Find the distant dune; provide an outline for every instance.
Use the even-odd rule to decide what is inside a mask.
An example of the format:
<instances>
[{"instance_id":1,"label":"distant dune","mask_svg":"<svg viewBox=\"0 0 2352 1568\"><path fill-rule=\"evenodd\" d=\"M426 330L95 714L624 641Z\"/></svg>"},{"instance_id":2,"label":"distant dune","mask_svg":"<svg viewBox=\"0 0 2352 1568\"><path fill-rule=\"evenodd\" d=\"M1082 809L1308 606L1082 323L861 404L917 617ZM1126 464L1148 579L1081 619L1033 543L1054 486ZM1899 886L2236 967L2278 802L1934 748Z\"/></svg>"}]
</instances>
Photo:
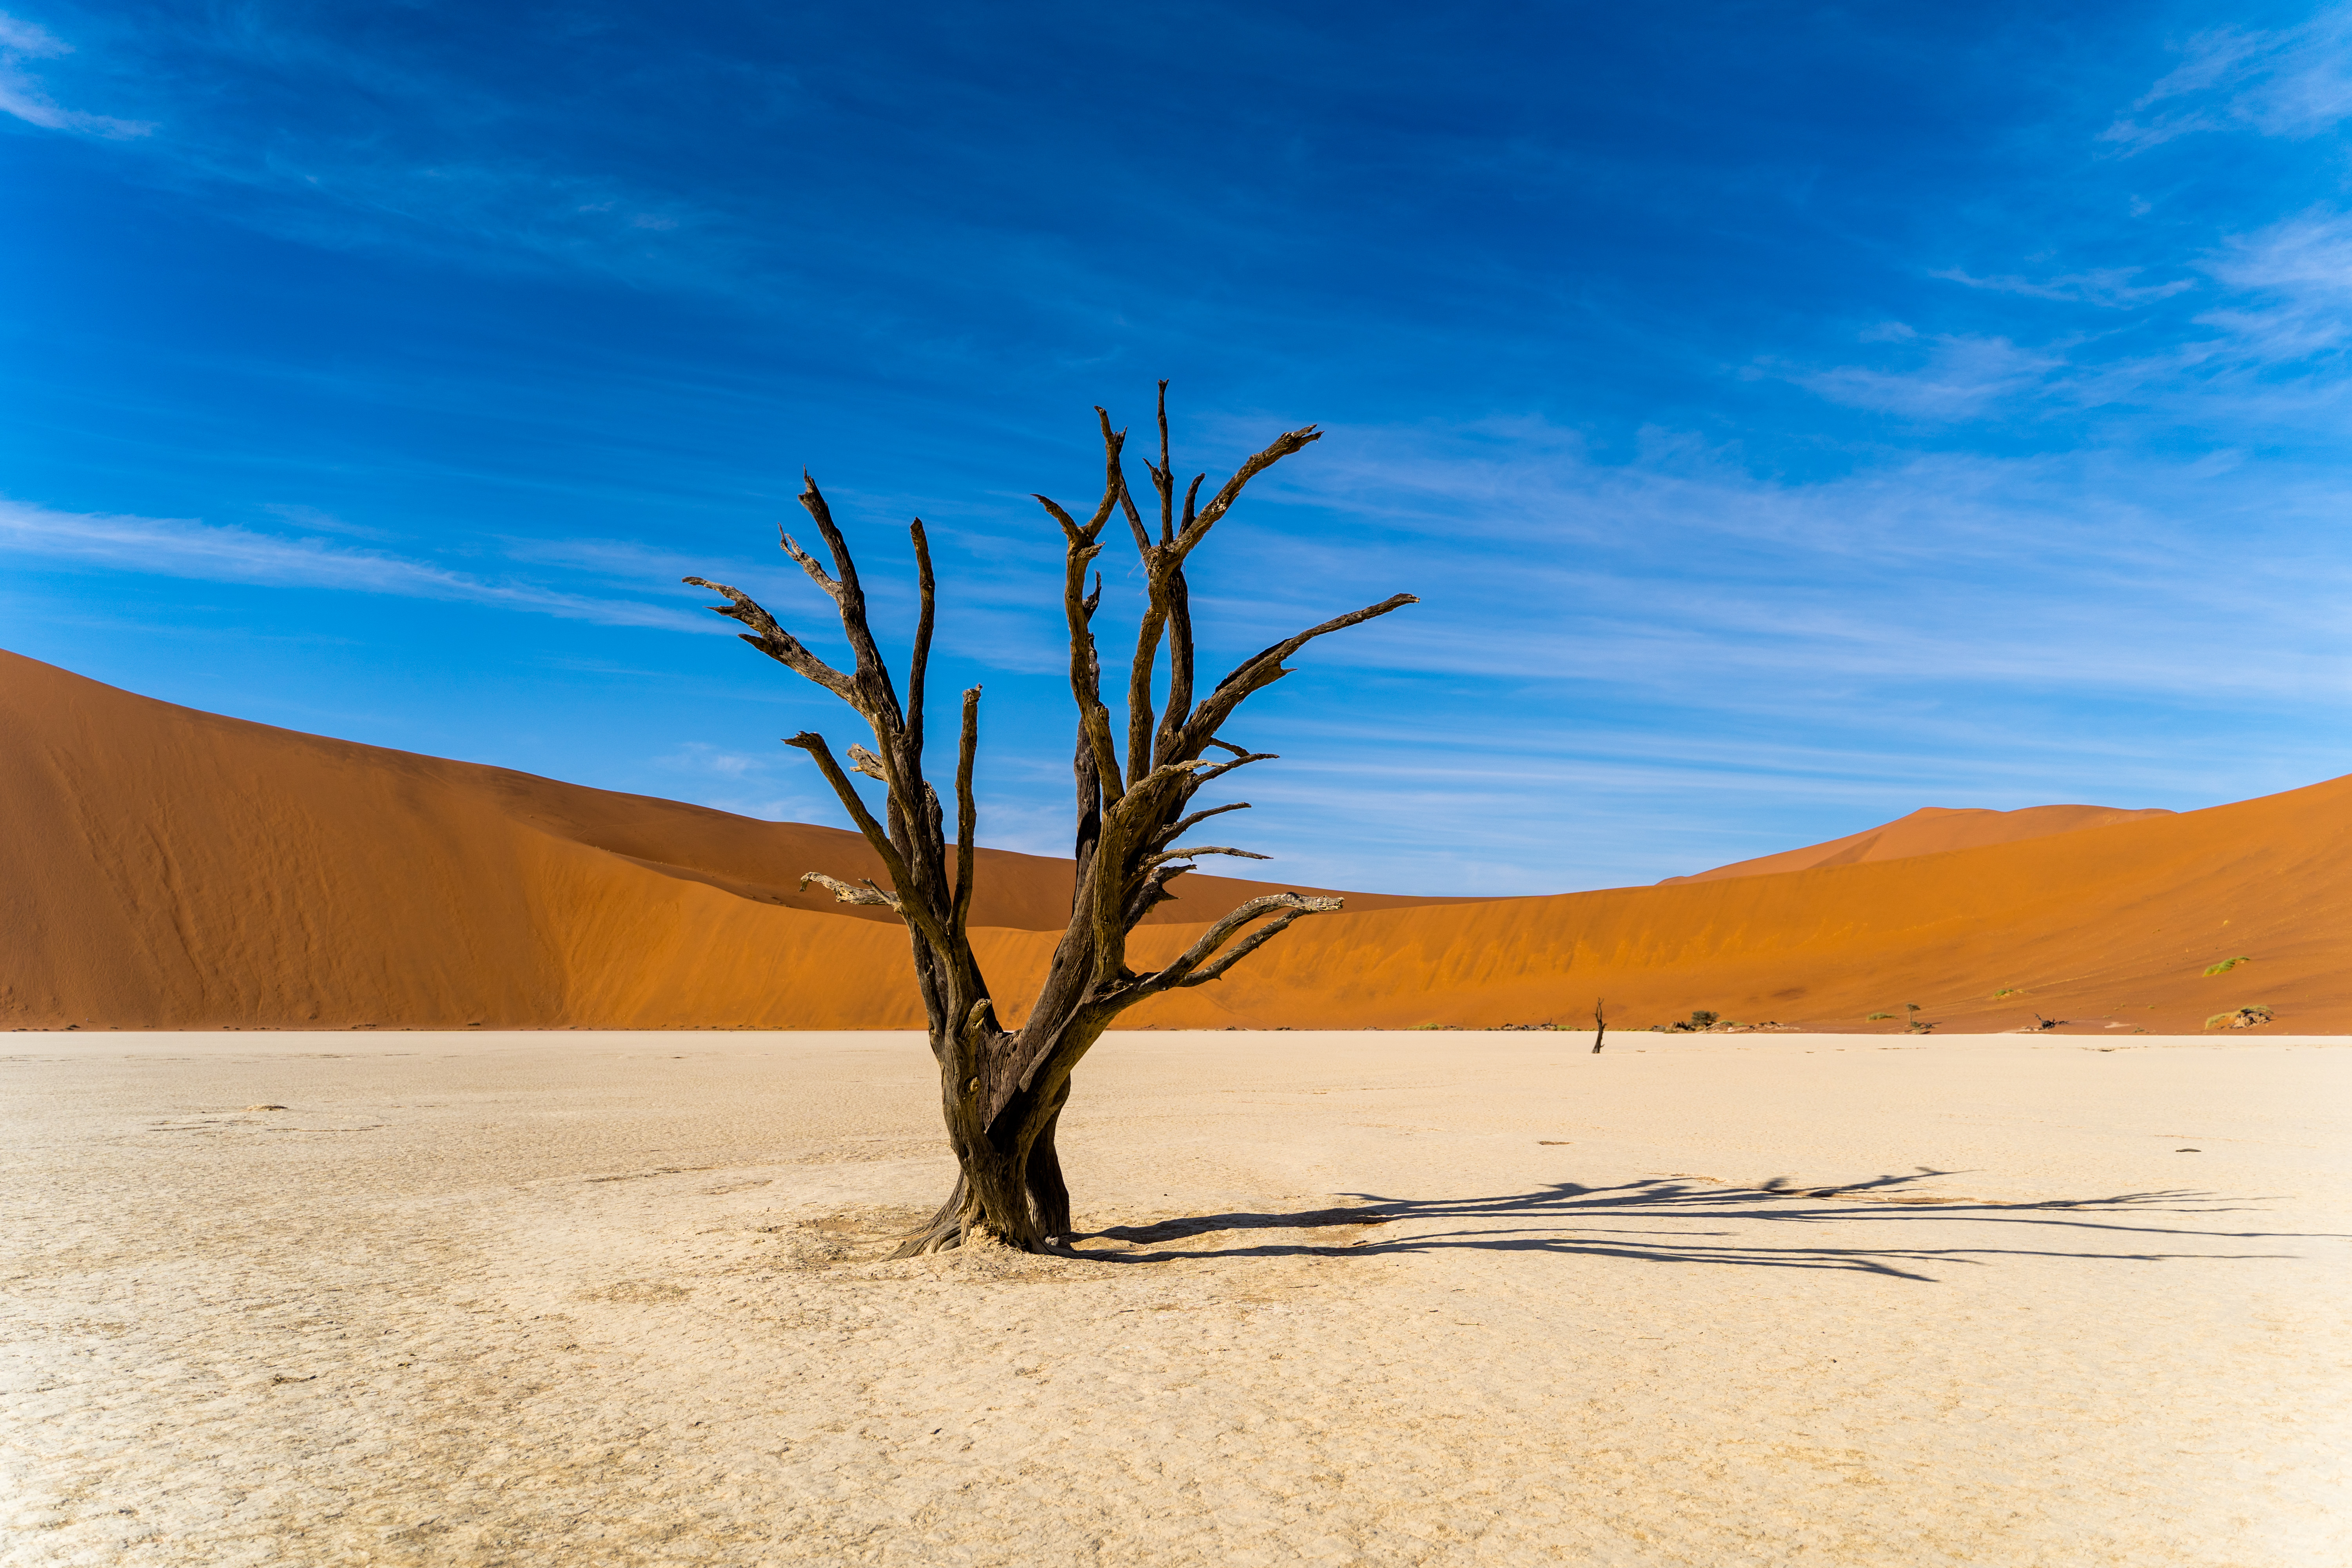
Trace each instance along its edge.
<instances>
[{"instance_id":1,"label":"distant dune","mask_svg":"<svg viewBox=\"0 0 2352 1568\"><path fill-rule=\"evenodd\" d=\"M919 1025L903 934L891 920L796 890L801 871L880 875L854 834L728 814L251 724L140 698L17 656L0 654L0 1019L16 1027L907 1027ZM1613 1027L1640 1027L1707 1007L1731 1018L1858 1029L1913 1001L1952 1028L2011 1028L2040 1016L2193 1032L2210 1013L2262 1002L2293 1032L2352 1028L2352 984L2341 957L2352 934L2352 778L2179 816L2060 805L2014 813L1927 811L1853 838L1651 887L1483 902L1349 894L1348 913L1304 921L1222 984L1157 1001L1129 1018L1145 1026L1372 1027L1583 1021L1606 995ZM1049 956L1070 898L1066 862L985 850L975 903L983 958L1007 1014L1015 1016ZM1268 885L1196 876L1138 937L1139 959L1177 952L1200 923ZM2209 978L2205 967L2242 953L2251 962Z\"/></svg>"},{"instance_id":2,"label":"distant dune","mask_svg":"<svg viewBox=\"0 0 2352 1568\"><path fill-rule=\"evenodd\" d=\"M1989 845L2015 842L2077 829L2173 814L2160 808L2137 810L2077 805L2052 805L2003 812L1987 809L1925 807L1897 820L1838 839L1724 866L1696 874L1662 879L1660 885L1766 875L1916 857Z\"/></svg>"}]
</instances>

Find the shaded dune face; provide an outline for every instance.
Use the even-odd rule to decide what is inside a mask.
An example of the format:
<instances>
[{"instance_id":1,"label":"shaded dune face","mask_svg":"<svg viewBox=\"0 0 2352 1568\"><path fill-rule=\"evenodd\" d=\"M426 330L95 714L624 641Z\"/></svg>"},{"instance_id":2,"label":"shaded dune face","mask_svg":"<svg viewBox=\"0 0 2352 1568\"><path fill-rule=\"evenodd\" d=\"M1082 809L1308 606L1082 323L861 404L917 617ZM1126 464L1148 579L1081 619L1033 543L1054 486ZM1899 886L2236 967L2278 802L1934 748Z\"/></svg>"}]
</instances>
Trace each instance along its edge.
<instances>
[{"instance_id":1,"label":"shaded dune face","mask_svg":"<svg viewBox=\"0 0 2352 1568\"><path fill-rule=\"evenodd\" d=\"M881 878L857 837L301 734L143 700L15 655L0 654L0 1020L17 1027L920 1027L904 932L885 911L842 907L796 887L802 871ZM1585 1021L1605 995L1613 1028L1640 1027L1707 1007L1729 1018L1880 1030L1864 1016L1916 1001L1948 1030L2019 1027L2039 1015L2193 1032L2208 1016L2256 1002L2275 1009L2278 1033L2352 1026L2344 953L2352 936L2352 778L2235 805L2179 815L2062 805L2015 813L1922 812L1786 870L1732 868L1653 887L1475 902L1349 894L1347 913L1304 921L1220 984L1155 1000L1129 1016L1138 1027L1357 1027ZM1052 858L983 850L975 902L981 952L1007 1016L1016 1017L1043 972L1069 906L1070 867ZM1136 935L1138 963L1172 956L1207 920L1272 885L1197 876ZM2252 961L2217 977L2203 969L2242 953Z\"/></svg>"}]
</instances>

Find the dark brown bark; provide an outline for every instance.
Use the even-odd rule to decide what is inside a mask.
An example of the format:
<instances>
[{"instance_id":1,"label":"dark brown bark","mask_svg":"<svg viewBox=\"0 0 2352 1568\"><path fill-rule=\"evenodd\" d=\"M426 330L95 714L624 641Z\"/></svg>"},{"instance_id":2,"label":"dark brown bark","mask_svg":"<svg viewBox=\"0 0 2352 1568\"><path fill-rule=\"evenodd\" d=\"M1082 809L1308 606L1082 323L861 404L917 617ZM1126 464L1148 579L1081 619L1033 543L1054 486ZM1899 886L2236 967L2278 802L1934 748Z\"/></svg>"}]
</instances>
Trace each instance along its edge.
<instances>
[{"instance_id":1,"label":"dark brown bark","mask_svg":"<svg viewBox=\"0 0 2352 1568\"><path fill-rule=\"evenodd\" d=\"M968 939L978 817L972 782L979 739L979 688L962 693L952 869L941 802L924 775L924 698L937 592L922 522L910 529L921 605L903 707L867 623L866 601L850 550L813 479L800 497L833 561L830 573L787 534L782 547L835 604L854 659L847 672L824 663L739 589L689 577L729 601L714 609L746 627L741 639L839 698L866 723L875 745L848 748L849 766L886 788L878 818L821 735L803 731L786 742L807 752L887 868L889 887L807 874L845 902L891 908L907 924L959 1181L945 1204L899 1250L905 1257L987 1236L1028 1251L1066 1250L1075 1233L1055 1137L1076 1066L1122 1012L1156 994L1211 983L1302 917L1339 909L1340 900L1285 893L1253 900L1209 926L1186 952L1150 974L1129 966L1126 944L1134 927L1202 855L1259 857L1241 848L1176 842L1198 823L1248 803L1189 809L1201 788L1237 768L1274 758L1228 742L1216 732L1249 696L1289 673L1283 661L1312 640L1416 602L1408 594L1341 616L1276 643L1234 668L1198 703L1185 563L1256 474L1319 438L1313 426L1278 436L1198 507L1203 476L1192 479L1179 505L1170 460L1164 382L1159 386L1160 462L1147 463L1158 501L1156 537L1128 490L1121 461L1125 436L1097 408L1106 463L1103 495L1085 523L1044 495L1036 498L1065 536L1064 604L1076 731L1075 891L1069 922L1021 1029L1004 1030ZM1087 581L1113 514L1124 517L1142 563L1145 597L1127 679L1124 766L1111 714L1101 694L1101 660L1092 624L1102 600L1101 574ZM1155 710L1160 653L1169 656L1165 702Z\"/></svg>"}]
</instances>

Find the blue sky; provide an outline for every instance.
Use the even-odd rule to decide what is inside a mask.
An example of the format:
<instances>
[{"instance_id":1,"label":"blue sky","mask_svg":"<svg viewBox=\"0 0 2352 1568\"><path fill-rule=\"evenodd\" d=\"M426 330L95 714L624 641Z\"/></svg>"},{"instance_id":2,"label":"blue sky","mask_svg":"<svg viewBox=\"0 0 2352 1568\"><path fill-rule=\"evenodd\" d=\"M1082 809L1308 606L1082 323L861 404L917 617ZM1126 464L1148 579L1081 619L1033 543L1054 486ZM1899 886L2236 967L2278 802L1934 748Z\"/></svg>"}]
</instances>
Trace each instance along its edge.
<instances>
[{"instance_id":1,"label":"blue sky","mask_svg":"<svg viewBox=\"0 0 2352 1568\"><path fill-rule=\"evenodd\" d=\"M1318 421L1328 437L1261 481L1194 566L1207 662L1401 589L1424 604L1313 648L1235 733L1286 758L1250 779L1250 838L1304 884L1506 894L1639 882L1847 832L1921 805L2210 805L2347 772L2352 7L2173 5L958 7L147 5L22 5L0 23L0 174L14 235L0 262L0 645L153 696L268 722L775 816L835 820L819 781L774 738L812 725L846 742L855 720L726 636L684 574L741 584L823 646L826 608L772 543L805 464L854 529L885 624L905 632L904 521L922 514L942 558L941 690L986 685L983 836L1010 847L1063 849L1070 723L1056 648L1059 538L1026 492L1084 502L1099 480L1090 405L1144 428L1155 377L1171 377L1179 465L1220 475L1279 429Z\"/></svg>"}]
</instances>

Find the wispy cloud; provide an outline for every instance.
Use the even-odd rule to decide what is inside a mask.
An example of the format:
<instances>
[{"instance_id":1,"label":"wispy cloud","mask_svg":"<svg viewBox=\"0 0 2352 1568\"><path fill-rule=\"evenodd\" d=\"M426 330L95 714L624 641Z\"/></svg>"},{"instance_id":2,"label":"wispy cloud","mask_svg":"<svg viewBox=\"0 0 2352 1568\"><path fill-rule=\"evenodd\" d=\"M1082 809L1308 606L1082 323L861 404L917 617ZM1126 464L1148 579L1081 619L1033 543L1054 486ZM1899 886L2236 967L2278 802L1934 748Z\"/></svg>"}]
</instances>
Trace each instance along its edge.
<instances>
[{"instance_id":1,"label":"wispy cloud","mask_svg":"<svg viewBox=\"0 0 2352 1568\"><path fill-rule=\"evenodd\" d=\"M706 574L718 570L708 558L650 547L634 541L594 538L538 538L506 536L498 541L504 553L513 560L561 566L614 582L677 584L684 576Z\"/></svg>"},{"instance_id":2,"label":"wispy cloud","mask_svg":"<svg viewBox=\"0 0 2352 1568\"><path fill-rule=\"evenodd\" d=\"M1922 335L1885 322L1860 333L1863 342L1886 344L1881 363L1841 365L1823 370L1762 364L1753 373L1777 374L1834 402L1931 423L1952 423L2040 409L2141 409L2214 433L2319 425L2339 429L2352 384L2344 352L2352 342L2352 215L2318 206L2231 237L2187 264L2206 277L2207 309L2181 319L2155 352L2115 352L2144 340L2104 331L2083 331L2031 346L2002 337ZM2123 268L2034 279L1942 271L1932 276L1975 289L2111 309L2149 306L2195 286L2186 279L2142 287L2129 282L2139 269Z\"/></svg>"},{"instance_id":3,"label":"wispy cloud","mask_svg":"<svg viewBox=\"0 0 2352 1568\"><path fill-rule=\"evenodd\" d=\"M2352 504L2340 482L2211 465L1948 454L1903 458L1823 480L1795 482L1747 472L1730 455L1661 436L1635 461L1598 461L1575 433L1525 420L1336 432L1265 497L1349 520L1342 539L1237 513L1247 540L1213 542L1195 574L1195 616L1221 645L1247 649L1284 623L1405 587L1424 603L1301 656L1299 675L1234 731L1285 755L1241 781L1249 845L1282 857L1266 873L1318 885L1497 892L1646 880L1860 827L1921 805L2017 806L2068 798L2111 805L2192 805L2249 793L2252 715L2273 716L2257 776L2275 789L2343 770L2313 713L2351 714L2352 645L2333 614L2352 575L2306 525ZM1331 845L1379 846L1377 875ZM1243 584L1217 570L1234 549L1250 563ZM1036 847L1055 847L1061 823L1040 820ZM2239 735L2230 756L2201 741Z\"/></svg>"},{"instance_id":4,"label":"wispy cloud","mask_svg":"<svg viewBox=\"0 0 2352 1568\"><path fill-rule=\"evenodd\" d=\"M2226 328L2243 356L2262 366L2290 363L2342 348L2352 319L2352 216L2316 209L2284 220L2254 234L2232 238L2204 264L2213 278L2252 298L2211 312L2199 320Z\"/></svg>"},{"instance_id":5,"label":"wispy cloud","mask_svg":"<svg viewBox=\"0 0 2352 1568\"><path fill-rule=\"evenodd\" d=\"M737 779L770 771L773 760L730 751L704 742L683 742L670 753L654 760L654 765L667 771Z\"/></svg>"},{"instance_id":6,"label":"wispy cloud","mask_svg":"<svg viewBox=\"0 0 2352 1568\"><path fill-rule=\"evenodd\" d=\"M394 537L384 531L351 522L315 507L298 503L264 503L261 510L279 518L298 529L376 540L386 540Z\"/></svg>"},{"instance_id":7,"label":"wispy cloud","mask_svg":"<svg viewBox=\"0 0 2352 1568\"><path fill-rule=\"evenodd\" d=\"M357 549L320 538L287 536L193 520L68 512L0 499L0 551L152 574L291 588L318 588L472 603L609 625L646 626L701 633L726 631L725 626L688 610L572 593L527 581L495 580L379 550Z\"/></svg>"},{"instance_id":8,"label":"wispy cloud","mask_svg":"<svg viewBox=\"0 0 2352 1568\"><path fill-rule=\"evenodd\" d=\"M2352 7L2330 7L2299 26L2272 30L2214 29L2194 35L2183 47L2183 61L2133 105L2133 116L2119 117L2102 135L2134 153L2190 133L2237 129L2296 139L2316 136L2352 115Z\"/></svg>"},{"instance_id":9,"label":"wispy cloud","mask_svg":"<svg viewBox=\"0 0 2352 1568\"><path fill-rule=\"evenodd\" d=\"M652 769L677 781L661 786L663 794L732 814L763 820L831 820L832 803L793 785L803 775L779 762L788 754L797 763L806 760L778 749L776 755L747 753L701 742L682 742L670 752L649 760Z\"/></svg>"},{"instance_id":10,"label":"wispy cloud","mask_svg":"<svg viewBox=\"0 0 2352 1568\"><path fill-rule=\"evenodd\" d=\"M2259 507L2285 536L2352 499L2323 476L2300 493L2274 471L2244 476L2223 465L2117 466L2093 453L2057 460L1947 454L1916 457L1801 484L1750 475L1725 456L1698 451L1617 465L1594 461L1570 434L1517 421L1516 441L1497 451L1486 429L1343 431L1323 461L1285 477L1284 492L1381 525L1385 574L1409 560L1424 608L1381 624L1378 638L1334 641L1315 658L1474 676L1493 671L1507 648L1507 679L1525 687L1568 684L1733 706L1749 714L1794 714L1842 689L2169 694L2182 700L2284 700L2344 681L2352 654L2324 605L2352 575L2329 554L2281 544L2246 514ZM1265 576L1340 597L1397 586L1361 565L1366 551L1305 542L1276 551ZM1264 590L1225 604L1206 574L1195 597L1206 625L1269 615ZM2216 549L2229 551L2231 571L2220 578L2197 565Z\"/></svg>"},{"instance_id":11,"label":"wispy cloud","mask_svg":"<svg viewBox=\"0 0 2352 1568\"><path fill-rule=\"evenodd\" d=\"M126 139L147 135L156 128L152 123L130 121L65 108L50 96L40 79L26 68L26 61L56 58L73 53L72 47L34 24L0 12L0 111L43 129L72 132L111 139Z\"/></svg>"},{"instance_id":12,"label":"wispy cloud","mask_svg":"<svg viewBox=\"0 0 2352 1568\"><path fill-rule=\"evenodd\" d=\"M2020 276L1974 277L1959 268L1935 271L1928 276L1973 289L2057 301L2087 303L2112 308L2126 308L2168 298L2195 287L2194 279L2177 279L2163 283L2142 285L2133 281L2145 268L2131 266L2034 279Z\"/></svg>"},{"instance_id":13,"label":"wispy cloud","mask_svg":"<svg viewBox=\"0 0 2352 1568\"><path fill-rule=\"evenodd\" d=\"M2065 363L2062 354L2018 346L2007 338L1947 334L1928 340L1919 364L1896 370L1854 365L1792 375L1789 378L1834 402L1933 422L1971 418L2011 398L2042 386Z\"/></svg>"}]
</instances>

